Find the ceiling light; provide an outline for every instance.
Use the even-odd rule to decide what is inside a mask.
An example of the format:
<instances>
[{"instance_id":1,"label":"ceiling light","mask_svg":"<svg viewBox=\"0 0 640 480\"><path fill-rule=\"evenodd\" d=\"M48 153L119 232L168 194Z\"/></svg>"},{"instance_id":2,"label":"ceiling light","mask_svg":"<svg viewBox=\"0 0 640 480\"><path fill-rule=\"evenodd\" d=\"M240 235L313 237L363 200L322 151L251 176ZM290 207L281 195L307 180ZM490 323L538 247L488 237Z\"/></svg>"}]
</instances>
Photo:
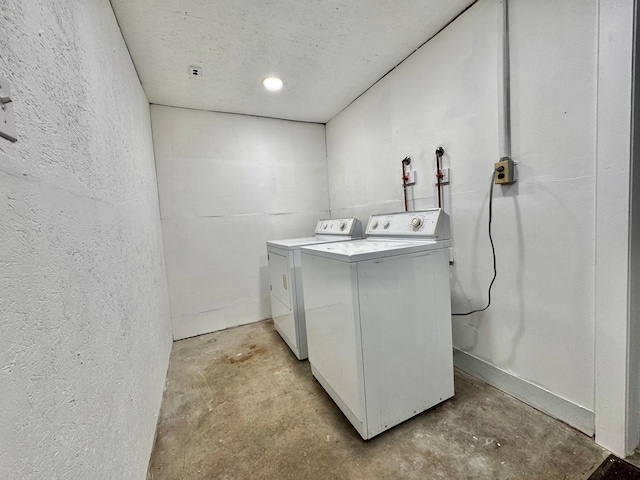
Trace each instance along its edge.
<instances>
[{"instance_id":1,"label":"ceiling light","mask_svg":"<svg viewBox=\"0 0 640 480\"><path fill-rule=\"evenodd\" d=\"M283 84L283 82L280 78L274 77L268 77L263 80L263 84L266 89L270 91L278 91L282 88Z\"/></svg>"}]
</instances>

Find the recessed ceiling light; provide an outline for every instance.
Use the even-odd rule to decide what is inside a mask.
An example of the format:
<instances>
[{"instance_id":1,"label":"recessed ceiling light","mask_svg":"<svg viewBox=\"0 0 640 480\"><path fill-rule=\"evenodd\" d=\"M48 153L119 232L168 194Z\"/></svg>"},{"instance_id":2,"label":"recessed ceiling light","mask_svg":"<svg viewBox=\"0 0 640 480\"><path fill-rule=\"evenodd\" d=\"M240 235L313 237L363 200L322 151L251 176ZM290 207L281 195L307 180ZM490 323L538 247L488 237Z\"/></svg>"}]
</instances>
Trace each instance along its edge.
<instances>
[{"instance_id":1,"label":"recessed ceiling light","mask_svg":"<svg viewBox=\"0 0 640 480\"><path fill-rule=\"evenodd\" d=\"M282 88L283 84L283 82L280 78L274 77L268 77L263 80L263 84L266 89L270 91L278 91Z\"/></svg>"}]
</instances>

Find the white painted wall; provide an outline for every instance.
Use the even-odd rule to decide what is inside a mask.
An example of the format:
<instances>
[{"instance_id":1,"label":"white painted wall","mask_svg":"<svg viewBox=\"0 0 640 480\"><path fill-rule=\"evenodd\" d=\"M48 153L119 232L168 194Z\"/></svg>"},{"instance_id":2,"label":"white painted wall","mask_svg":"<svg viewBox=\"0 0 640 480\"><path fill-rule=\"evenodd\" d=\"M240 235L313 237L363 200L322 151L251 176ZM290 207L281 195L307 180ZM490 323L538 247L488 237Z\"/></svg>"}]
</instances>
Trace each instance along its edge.
<instances>
[{"instance_id":1,"label":"white painted wall","mask_svg":"<svg viewBox=\"0 0 640 480\"><path fill-rule=\"evenodd\" d=\"M324 125L174 108L152 105L151 110L174 339L179 339L271 317L266 240L311 236L318 218L328 218L327 171Z\"/></svg>"},{"instance_id":2,"label":"white painted wall","mask_svg":"<svg viewBox=\"0 0 640 480\"><path fill-rule=\"evenodd\" d=\"M598 46L599 67L598 73L597 185L596 194L596 292L595 313L596 317L595 376L596 441L620 456L631 453L638 443L638 437L637 384L638 348L629 344L637 340L637 318L631 323L630 312L637 314L637 272L637 266L630 264L638 255L638 239L630 233L632 227L637 235L637 217L634 225L630 224L630 200L631 186L635 184L631 176L633 80L633 57L635 2L628 0L600 0L600 31Z\"/></svg>"},{"instance_id":3,"label":"white painted wall","mask_svg":"<svg viewBox=\"0 0 640 480\"><path fill-rule=\"evenodd\" d=\"M493 232L497 252L498 274L489 311L468 317L453 317L455 347L488 368L521 380L525 399L589 433L593 432L594 386L594 319L596 116L598 1L568 0L549 2L510 1L513 158L519 162L519 181L511 187L495 187ZM456 263L451 270L452 306L455 313L485 306L492 269L491 252L487 235L487 206L493 163L498 157L498 32L501 5L496 0L479 1L327 125L330 202L332 215L365 215L402 209L401 160L406 154L412 157L419 181L411 193L410 209L436 206L434 149L441 144L445 149L444 166L451 168L451 185L445 188L445 207L451 217ZM525 392L553 399L548 405L540 405Z\"/></svg>"},{"instance_id":4,"label":"white painted wall","mask_svg":"<svg viewBox=\"0 0 640 480\"><path fill-rule=\"evenodd\" d=\"M148 104L129 57L108 1L39 0L34 2L3 0L0 9L0 73L12 82L19 142L12 144L0 138L0 458L0 479L144 479L151 451L171 345L170 326Z\"/></svg>"}]
</instances>

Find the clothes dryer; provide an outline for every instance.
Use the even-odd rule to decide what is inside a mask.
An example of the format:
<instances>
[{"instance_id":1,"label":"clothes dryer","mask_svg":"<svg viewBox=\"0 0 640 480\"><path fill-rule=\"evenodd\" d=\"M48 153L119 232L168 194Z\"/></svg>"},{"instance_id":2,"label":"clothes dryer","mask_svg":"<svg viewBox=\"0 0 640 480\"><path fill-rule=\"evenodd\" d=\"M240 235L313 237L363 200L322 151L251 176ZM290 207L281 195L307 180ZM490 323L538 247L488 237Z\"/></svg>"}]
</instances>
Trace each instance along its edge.
<instances>
[{"instance_id":1,"label":"clothes dryer","mask_svg":"<svg viewBox=\"0 0 640 480\"><path fill-rule=\"evenodd\" d=\"M315 236L311 237L269 241L267 243L272 317L277 331L299 360L307 359L307 346L304 301L300 268L300 247L362 238L362 224L358 219L354 218L337 219L321 220L316 225Z\"/></svg>"}]
</instances>

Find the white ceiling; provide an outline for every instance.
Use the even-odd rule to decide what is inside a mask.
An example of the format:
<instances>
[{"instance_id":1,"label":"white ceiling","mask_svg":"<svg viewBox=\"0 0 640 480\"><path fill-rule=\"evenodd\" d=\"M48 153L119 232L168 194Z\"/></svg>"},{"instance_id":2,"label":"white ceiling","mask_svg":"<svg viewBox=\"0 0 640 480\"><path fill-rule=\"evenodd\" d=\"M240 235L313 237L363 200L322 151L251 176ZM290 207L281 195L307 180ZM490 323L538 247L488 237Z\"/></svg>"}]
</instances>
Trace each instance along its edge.
<instances>
[{"instance_id":1,"label":"white ceiling","mask_svg":"<svg viewBox=\"0 0 640 480\"><path fill-rule=\"evenodd\" d=\"M150 103L190 108L325 123L468 7L473 0L110 0ZM276 93L267 92L262 85L263 78L273 75L281 77L285 83L283 89ZM203 77L189 77L188 66L202 66Z\"/></svg>"}]
</instances>

